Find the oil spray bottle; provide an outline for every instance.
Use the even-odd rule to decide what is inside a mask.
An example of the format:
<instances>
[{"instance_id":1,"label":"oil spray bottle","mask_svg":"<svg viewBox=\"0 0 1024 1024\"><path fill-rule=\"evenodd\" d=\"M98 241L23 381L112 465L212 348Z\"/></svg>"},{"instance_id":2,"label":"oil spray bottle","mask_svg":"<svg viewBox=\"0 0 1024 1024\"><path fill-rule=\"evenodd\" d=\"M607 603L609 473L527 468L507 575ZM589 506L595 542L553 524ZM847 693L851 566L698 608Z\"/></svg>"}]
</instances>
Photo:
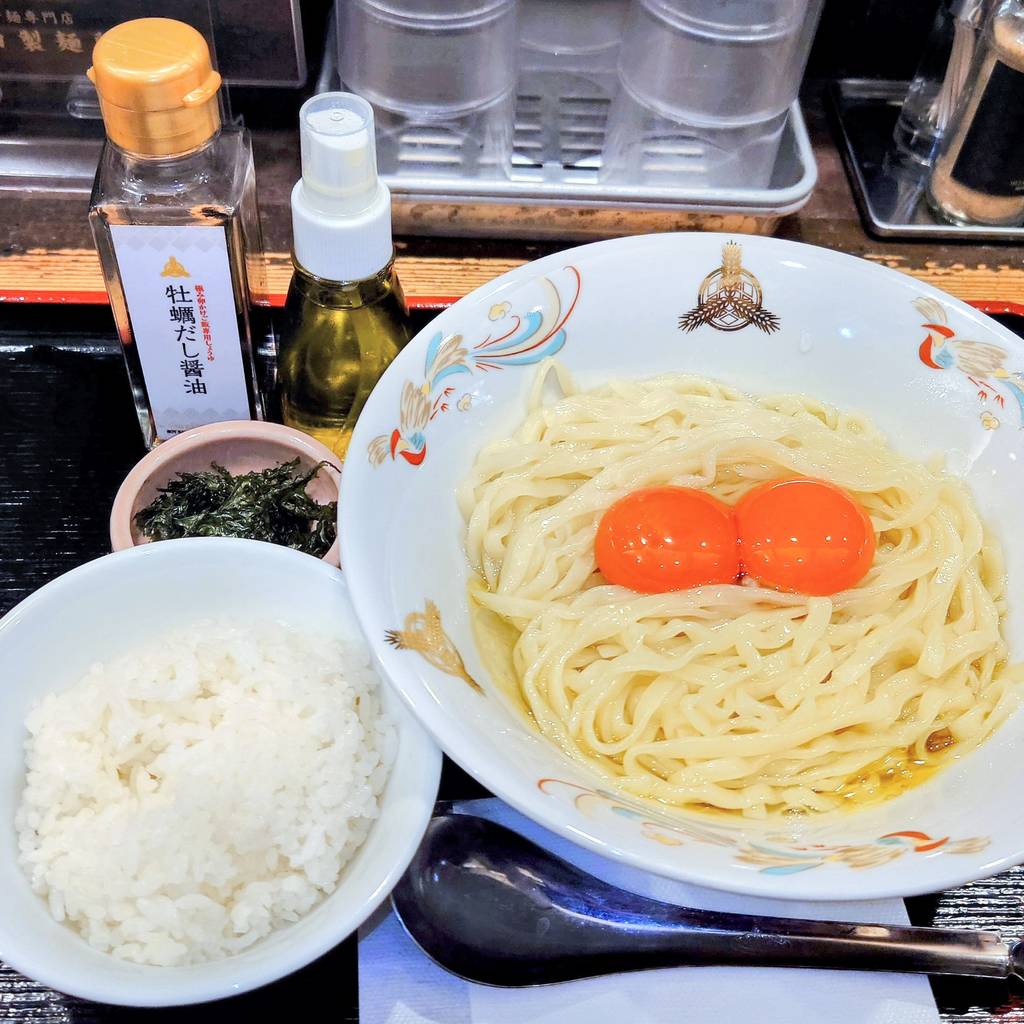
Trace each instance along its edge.
<instances>
[{"instance_id":1,"label":"oil spray bottle","mask_svg":"<svg viewBox=\"0 0 1024 1024\"><path fill-rule=\"evenodd\" d=\"M411 336L407 307L394 268L390 192L377 176L372 107L353 93L323 93L308 100L300 110L302 175L292 193L294 271L287 297L280 339L279 379L282 421L311 435L344 458L357 417L380 376Z\"/></svg>"}]
</instances>

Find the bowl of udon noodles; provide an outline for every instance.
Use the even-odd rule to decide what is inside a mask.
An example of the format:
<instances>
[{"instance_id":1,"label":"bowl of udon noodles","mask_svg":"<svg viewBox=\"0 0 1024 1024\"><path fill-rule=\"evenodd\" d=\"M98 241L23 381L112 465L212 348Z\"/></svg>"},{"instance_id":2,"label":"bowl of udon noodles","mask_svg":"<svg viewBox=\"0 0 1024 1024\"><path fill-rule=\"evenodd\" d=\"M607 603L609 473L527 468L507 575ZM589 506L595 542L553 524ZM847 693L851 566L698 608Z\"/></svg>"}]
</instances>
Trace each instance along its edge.
<instances>
[{"instance_id":1,"label":"bowl of udon noodles","mask_svg":"<svg viewBox=\"0 0 1024 1024\"><path fill-rule=\"evenodd\" d=\"M911 276L822 248L768 238L692 233L619 239L572 248L515 269L444 310L394 361L364 407L345 463L341 511L342 559L356 611L387 676L447 753L493 792L544 827L600 854L678 880L756 896L837 900L904 896L948 888L1024 861L1024 807L1017 784L1024 719L1016 707L1024 687L1024 537L1017 526L1024 499L1024 342L984 314ZM613 505L620 519L639 492L695 493L743 532L743 499L773 482L798 480L836 495L856 512L868 555L851 583L831 547L849 538L814 501L793 502L772 536L797 567L796 585L773 585L741 558L726 578L658 589L601 570L594 548ZM639 519L637 558L657 561L669 535L651 541ZM684 517L665 529L685 533L699 520Z\"/></svg>"}]
</instances>

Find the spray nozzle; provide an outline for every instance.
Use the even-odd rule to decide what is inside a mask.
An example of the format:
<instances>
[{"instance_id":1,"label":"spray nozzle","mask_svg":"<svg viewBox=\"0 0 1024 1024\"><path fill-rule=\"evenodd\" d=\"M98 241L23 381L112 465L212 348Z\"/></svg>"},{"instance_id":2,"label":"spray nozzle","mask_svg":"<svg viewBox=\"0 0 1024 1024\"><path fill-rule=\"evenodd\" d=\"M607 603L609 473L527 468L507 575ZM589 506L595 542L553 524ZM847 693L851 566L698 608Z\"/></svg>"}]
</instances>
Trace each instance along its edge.
<instances>
[{"instance_id":1,"label":"spray nozzle","mask_svg":"<svg viewBox=\"0 0 1024 1024\"><path fill-rule=\"evenodd\" d=\"M349 282L366 279L380 272L393 258L390 191L377 177L373 110L368 102L348 92L323 93L306 101L300 111L302 179L293 187L291 202L295 261L310 273L325 280Z\"/></svg>"},{"instance_id":2,"label":"spray nozzle","mask_svg":"<svg viewBox=\"0 0 1024 1024\"><path fill-rule=\"evenodd\" d=\"M369 103L352 93L332 92L318 95L306 101L300 112L300 132L303 194L306 201L311 207L333 217L343 217L357 214L372 204L378 192L373 111Z\"/></svg>"}]
</instances>

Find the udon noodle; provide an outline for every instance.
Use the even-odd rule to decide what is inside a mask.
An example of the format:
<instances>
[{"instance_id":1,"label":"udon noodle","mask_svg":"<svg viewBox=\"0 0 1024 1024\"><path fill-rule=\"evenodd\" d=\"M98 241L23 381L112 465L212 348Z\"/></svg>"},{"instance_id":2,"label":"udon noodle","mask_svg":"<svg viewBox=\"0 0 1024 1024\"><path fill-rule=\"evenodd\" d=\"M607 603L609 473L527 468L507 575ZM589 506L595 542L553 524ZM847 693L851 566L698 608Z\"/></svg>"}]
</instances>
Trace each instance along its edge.
<instances>
[{"instance_id":1,"label":"udon noodle","mask_svg":"<svg viewBox=\"0 0 1024 1024\"><path fill-rule=\"evenodd\" d=\"M629 794L676 806L704 806L758 817L774 811L827 811L852 796L884 791L885 777L974 747L1005 719L1014 703L1021 667L1009 665L1000 623L1005 610L1002 556L980 520L964 482L897 454L870 422L801 396L750 398L734 388L688 375L616 381L578 393L564 370L553 366L565 397L542 402L548 364L534 382L528 416L513 436L484 448L459 492L469 558L479 577L470 598L512 628L512 663L521 699L540 732ZM874 565L858 586L830 597L806 597L739 583L650 595L607 584L597 571L593 550L596 524L612 502L637 488L668 484L705 489L731 505L760 481L796 474L829 480L848 490L870 515L879 542Z\"/></svg>"}]
</instances>

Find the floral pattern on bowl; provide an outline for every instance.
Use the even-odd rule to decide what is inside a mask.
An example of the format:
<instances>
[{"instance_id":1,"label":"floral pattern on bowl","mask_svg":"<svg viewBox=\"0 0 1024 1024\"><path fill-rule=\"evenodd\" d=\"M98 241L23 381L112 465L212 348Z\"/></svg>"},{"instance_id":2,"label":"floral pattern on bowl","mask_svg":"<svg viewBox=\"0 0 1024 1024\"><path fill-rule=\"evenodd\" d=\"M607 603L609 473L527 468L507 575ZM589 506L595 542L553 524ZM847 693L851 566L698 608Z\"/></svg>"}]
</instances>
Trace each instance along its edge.
<instances>
[{"instance_id":1,"label":"floral pattern on bowl","mask_svg":"<svg viewBox=\"0 0 1024 1024\"><path fill-rule=\"evenodd\" d=\"M461 333L434 332L426 348L422 383L406 380L402 387L398 426L373 438L367 446L368 459L374 467L400 457L413 466L420 466L427 456L427 426L439 415L449 410L456 387L453 380L461 376L535 364L560 352L566 341L566 325L578 301L582 283L577 267L567 266L569 281L559 274L540 278L541 298L531 307L520 307L507 300L493 304L487 312L487 320L492 326L483 325L473 336L484 336L475 342L467 342ZM454 403L460 412L469 409L468 395L464 395Z\"/></svg>"},{"instance_id":2,"label":"floral pattern on bowl","mask_svg":"<svg viewBox=\"0 0 1024 1024\"><path fill-rule=\"evenodd\" d=\"M944 304L932 297L917 297L912 304L925 320L921 326L928 332L918 348L919 360L934 371L950 371L973 389L982 403L992 402L1000 411L1006 408L1007 396L1016 405L1018 422L1024 428L1024 372L1007 367L1010 354L1004 347L991 343L960 337L950 325ZM998 429L1000 420L987 408L981 413L981 423L986 430Z\"/></svg>"},{"instance_id":3,"label":"floral pattern on bowl","mask_svg":"<svg viewBox=\"0 0 1024 1024\"><path fill-rule=\"evenodd\" d=\"M697 816L669 815L605 790L595 789L554 778L544 778L537 781L537 788L547 796L571 801L577 810L595 820L603 814L613 814L634 822L643 838L672 848L694 842L733 849L735 862L770 875L792 874L834 863L860 869L880 866L909 853L973 854L985 850L990 843L989 837L979 836L956 840L946 837L936 838L914 830L892 832L878 837L874 842L850 845L796 844L783 833L768 833L763 842L751 842L743 832L710 821L702 823Z\"/></svg>"}]
</instances>

